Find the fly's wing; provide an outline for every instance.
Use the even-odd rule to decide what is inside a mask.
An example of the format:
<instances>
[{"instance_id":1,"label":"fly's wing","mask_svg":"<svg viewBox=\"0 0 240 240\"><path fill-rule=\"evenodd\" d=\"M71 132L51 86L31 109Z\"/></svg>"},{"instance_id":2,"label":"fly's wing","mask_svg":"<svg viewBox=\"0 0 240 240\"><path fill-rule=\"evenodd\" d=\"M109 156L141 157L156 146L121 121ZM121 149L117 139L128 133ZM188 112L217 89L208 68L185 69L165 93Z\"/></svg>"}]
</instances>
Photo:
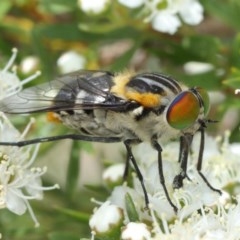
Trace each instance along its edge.
<instances>
[{"instance_id":1,"label":"fly's wing","mask_svg":"<svg viewBox=\"0 0 240 240\"><path fill-rule=\"evenodd\" d=\"M3 100L0 104L0 111L7 113L14 113L12 114L54 111L66 110L85 109L91 109L102 108L116 110L120 111L126 107L127 101L117 97L110 93L113 82L112 80L113 76L110 72L102 71L79 71L63 75L56 79L47 83L28 88L18 93Z\"/></svg>"}]
</instances>

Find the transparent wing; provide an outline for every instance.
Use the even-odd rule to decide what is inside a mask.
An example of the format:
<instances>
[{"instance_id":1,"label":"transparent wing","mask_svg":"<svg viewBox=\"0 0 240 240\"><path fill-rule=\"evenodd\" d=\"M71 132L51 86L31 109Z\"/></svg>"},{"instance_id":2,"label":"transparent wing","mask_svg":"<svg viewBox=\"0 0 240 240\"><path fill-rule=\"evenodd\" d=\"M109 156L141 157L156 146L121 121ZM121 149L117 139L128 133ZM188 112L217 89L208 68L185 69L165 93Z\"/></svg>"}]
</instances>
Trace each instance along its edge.
<instances>
[{"instance_id":1,"label":"transparent wing","mask_svg":"<svg viewBox=\"0 0 240 240\"><path fill-rule=\"evenodd\" d=\"M120 110L126 106L126 101L111 94L110 91L113 83L112 79L114 74L104 71L78 71L64 75L63 75L54 80L47 83L28 88L14 95L3 100L0 104L0 111L7 113L30 113L35 112L58 111L63 110L86 109L104 108L111 109L116 109Z\"/></svg>"}]
</instances>

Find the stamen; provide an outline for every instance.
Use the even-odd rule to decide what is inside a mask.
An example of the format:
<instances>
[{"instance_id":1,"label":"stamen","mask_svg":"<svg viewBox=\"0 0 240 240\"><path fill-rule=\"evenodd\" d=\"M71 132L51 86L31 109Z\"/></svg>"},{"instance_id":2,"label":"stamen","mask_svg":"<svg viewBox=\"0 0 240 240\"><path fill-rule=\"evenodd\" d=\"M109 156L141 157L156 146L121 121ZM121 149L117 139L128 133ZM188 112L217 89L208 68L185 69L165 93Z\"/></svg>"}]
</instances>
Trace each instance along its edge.
<instances>
[{"instance_id":1,"label":"stamen","mask_svg":"<svg viewBox=\"0 0 240 240\"><path fill-rule=\"evenodd\" d=\"M35 160L37 156L39 150L40 144L39 142L38 144L36 144L35 148L32 154L31 158L27 163L25 166L22 167L27 168L31 166Z\"/></svg>"},{"instance_id":2,"label":"stamen","mask_svg":"<svg viewBox=\"0 0 240 240\"><path fill-rule=\"evenodd\" d=\"M54 184L56 185L46 187L42 187L41 185L41 187L35 186L31 186L31 189L39 190L50 191L48 190L60 189L60 188L59 184Z\"/></svg>"},{"instance_id":3,"label":"stamen","mask_svg":"<svg viewBox=\"0 0 240 240\"><path fill-rule=\"evenodd\" d=\"M29 201L25 201L27 207L30 214L30 215L35 223L35 227L39 227L40 225L31 207L29 203L27 202Z\"/></svg>"},{"instance_id":4,"label":"stamen","mask_svg":"<svg viewBox=\"0 0 240 240\"><path fill-rule=\"evenodd\" d=\"M91 240L94 240L95 238L96 233L97 232L93 231L91 233Z\"/></svg>"},{"instance_id":5,"label":"stamen","mask_svg":"<svg viewBox=\"0 0 240 240\"><path fill-rule=\"evenodd\" d=\"M151 203L148 205L150 212L150 214L152 218L153 222L153 227L155 231L155 233L159 234L163 234L163 232L162 232L160 227L159 226L158 222L155 216L153 209L153 205Z\"/></svg>"},{"instance_id":6,"label":"stamen","mask_svg":"<svg viewBox=\"0 0 240 240\"><path fill-rule=\"evenodd\" d=\"M167 220L166 219L164 214L161 214L161 218L163 226L165 233L165 234L169 235L170 233L170 232Z\"/></svg>"},{"instance_id":7,"label":"stamen","mask_svg":"<svg viewBox=\"0 0 240 240\"><path fill-rule=\"evenodd\" d=\"M37 71L36 73L23 80L20 82L22 86L23 85L27 83L41 75L41 71Z\"/></svg>"},{"instance_id":8,"label":"stamen","mask_svg":"<svg viewBox=\"0 0 240 240\"><path fill-rule=\"evenodd\" d=\"M8 62L2 71L3 72L5 72L9 70L9 69L13 64L16 58L18 52L17 48L13 48L12 51L13 54L12 55Z\"/></svg>"},{"instance_id":9,"label":"stamen","mask_svg":"<svg viewBox=\"0 0 240 240\"><path fill-rule=\"evenodd\" d=\"M23 132L21 134L19 138L20 140L24 138L25 138L25 137L30 130L31 126L35 123L35 119L33 118L31 118L29 123L28 124L25 128Z\"/></svg>"},{"instance_id":10,"label":"stamen","mask_svg":"<svg viewBox=\"0 0 240 240\"><path fill-rule=\"evenodd\" d=\"M19 85L15 86L17 85L14 85L8 88L7 91L7 92L16 91L21 89L23 85L35 79L39 76L41 75L41 71L37 71L36 73L23 80L19 82Z\"/></svg>"},{"instance_id":11,"label":"stamen","mask_svg":"<svg viewBox=\"0 0 240 240\"><path fill-rule=\"evenodd\" d=\"M105 202L101 202L95 199L96 198L91 198L90 201L100 206Z\"/></svg>"}]
</instances>

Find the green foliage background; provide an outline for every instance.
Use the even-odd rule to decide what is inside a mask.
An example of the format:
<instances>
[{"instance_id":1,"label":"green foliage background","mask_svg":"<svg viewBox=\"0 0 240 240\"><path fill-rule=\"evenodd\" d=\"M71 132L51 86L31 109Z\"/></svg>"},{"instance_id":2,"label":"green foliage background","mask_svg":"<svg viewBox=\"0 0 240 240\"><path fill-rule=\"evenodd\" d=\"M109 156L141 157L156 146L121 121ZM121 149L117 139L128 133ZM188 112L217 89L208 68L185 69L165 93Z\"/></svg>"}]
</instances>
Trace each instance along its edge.
<instances>
[{"instance_id":1,"label":"green foliage background","mask_svg":"<svg viewBox=\"0 0 240 240\"><path fill-rule=\"evenodd\" d=\"M11 54L11 49L16 46L19 50L17 63L29 55L34 55L40 58L39 68L42 72L42 76L30 84L48 81L58 74L56 63L59 56L67 50L74 50L85 56L87 60L87 69L102 69L114 71L120 71L131 67L138 71L161 71L173 76L190 86L197 85L212 91L221 91L226 95L226 99L219 106L214 106L210 114L210 118L219 119L220 123L209 128L212 134L219 134L222 119L228 109L234 109L240 114L240 94L234 94L235 89L240 87L240 2L236 0L201 0L205 10L205 19L197 28L183 25L175 35L169 35L154 31L149 24L144 24L140 9L130 10L114 0L106 11L99 15L88 15L82 12L77 6L76 0L17 0L13 1L0 0L0 67L4 66ZM89 238L90 232L88 225L88 219L94 206L89 199L94 196L100 199L104 200L107 192L105 188L94 186L95 191L88 189L79 191L77 184L79 164L79 151L89 151L94 154L93 149L86 143L73 143L67 171L66 188L46 193L44 200L40 202L34 201L31 204L41 224L40 228L35 229L28 213L21 217L12 214L3 209L0 213L0 231L5 239L17 240L24 239L36 240L40 239L59 240L63 239L74 240L84 236ZM183 70L183 64L189 61L207 62L213 64L215 68L211 71L203 74L187 75ZM103 46L108 47L123 40L130 40L130 46L119 55L107 60L102 56L100 50ZM59 127L46 126L44 116L38 116L38 123L40 127L34 130L32 135L39 136L46 136L49 132L59 134L66 131ZM240 124L238 121L232 128L232 141L240 141L240 136L239 130ZM19 117L14 120L20 129L27 123L27 118ZM133 56L137 56L139 49L144 52L144 61L133 61ZM54 144L47 144L41 148L41 155L45 154ZM26 77L20 70L18 74L22 78ZM46 180L45 184L51 184L50 180ZM61 163L56 167L61 169Z\"/></svg>"}]
</instances>

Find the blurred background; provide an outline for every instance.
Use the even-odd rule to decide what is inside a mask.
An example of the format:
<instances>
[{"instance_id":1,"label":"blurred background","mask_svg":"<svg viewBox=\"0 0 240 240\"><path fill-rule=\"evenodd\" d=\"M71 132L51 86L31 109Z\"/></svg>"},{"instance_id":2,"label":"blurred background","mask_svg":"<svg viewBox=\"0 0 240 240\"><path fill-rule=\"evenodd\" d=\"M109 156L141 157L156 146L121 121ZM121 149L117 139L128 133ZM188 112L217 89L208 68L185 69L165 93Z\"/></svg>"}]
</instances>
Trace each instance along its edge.
<instances>
[{"instance_id":1,"label":"blurred background","mask_svg":"<svg viewBox=\"0 0 240 240\"><path fill-rule=\"evenodd\" d=\"M223 133L227 129L231 130L231 142L240 142L240 93L236 94L236 89L240 89L240 2L236 0L204 0L200 1L203 8L203 20L198 24L186 24L181 19L181 26L175 31L170 32L158 27L151 19L151 11L145 5L127 6L116 0L108 1L89 1L87 8L83 0L50 0L0 0L0 69L4 68L12 53L12 48L18 48L18 55L15 62L18 76L23 79L39 70L42 72L41 76L26 86L30 86L49 81L60 74L81 69L99 69L119 72L128 69L132 69L138 72L149 71L162 72L175 78L189 86L201 86L209 91L212 105L209 118L220 121L208 127L209 134L216 136ZM89 237L88 218L92 212L94 205L89 198L94 197L100 200L105 200L108 190L102 186L101 174L104 164L124 159L124 151L121 144L94 144L79 142L64 141L56 143L42 144L37 163L40 166L47 165L49 169L43 184L48 185L56 182L61 185L61 189L45 193L44 200L30 202L41 225L36 229L28 213L19 217L2 208L0 215L0 231L5 239L51 239L77 239L81 236ZM29 138L63 134L69 131L61 125L53 123L46 124L47 119L44 114L34 115L36 122L29 133ZM28 123L30 116L17 116L11 119L20 131Z\"/></svg>"}]
</instances>

